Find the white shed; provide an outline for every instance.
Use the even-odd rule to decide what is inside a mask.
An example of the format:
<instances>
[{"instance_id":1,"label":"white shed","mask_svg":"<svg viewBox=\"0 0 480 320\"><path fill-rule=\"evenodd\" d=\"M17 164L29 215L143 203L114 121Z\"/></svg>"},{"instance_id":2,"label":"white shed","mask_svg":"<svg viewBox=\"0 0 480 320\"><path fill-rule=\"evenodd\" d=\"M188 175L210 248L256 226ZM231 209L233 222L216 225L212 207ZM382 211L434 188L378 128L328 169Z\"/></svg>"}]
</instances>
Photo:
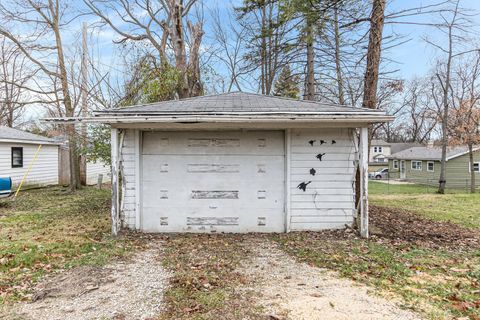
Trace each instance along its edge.
<instances>
[{"instance_id":1,"label":"white shed","mask_svg":"<svg viewBox=\"0 0 480 320\"><path fill-rule=\"evenodd\" d=\"M11 177L13 186L19 184L38 150L37 158L23 184L32 185L53 185L58 183L59 176L58 157L59 143L49 138L4 126L0 126L0 177Z\"/></svg>"},{"instance_id":2,"label":"white shed","mask_svg":"<svg viewBox=\"0 0 480 320\"><path fill-rule=\"evenodd\" d=\"M117 232L119 226L149 232L280 232L342 228L353 223L358 209L362 211L362 233L368 235L367 169L368 159L368 124L393 120L382 111L245 93L224 94L171 101L97 112L94 117L81 119L56 119L55 121L83 121L107 123L111 125L112 167L112 209L113 233ZM357 164L361 167L362 187L359 208L355 208L355 173Z\"/></svg>"}]
</instances>

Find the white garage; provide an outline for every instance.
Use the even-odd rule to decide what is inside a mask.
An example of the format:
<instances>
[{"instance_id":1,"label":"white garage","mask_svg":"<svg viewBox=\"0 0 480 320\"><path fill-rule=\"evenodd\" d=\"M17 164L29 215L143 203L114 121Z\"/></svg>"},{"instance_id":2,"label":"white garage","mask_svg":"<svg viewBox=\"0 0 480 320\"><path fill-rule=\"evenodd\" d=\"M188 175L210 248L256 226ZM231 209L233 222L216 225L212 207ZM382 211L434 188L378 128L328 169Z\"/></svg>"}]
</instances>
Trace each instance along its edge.
<instances>
[{"instance_id":1,"label":"white garage","mask_svg":"<svg viewBox=\"0 0 480 320\"><path fill-rule=\"evenodd\" d=\"M300 230L318 230L343 227L354 224L357 217L362 235L368 236L368 187L367 180L368 150L368 128L370 124L394 120L382 111L245 93L228 93L224 94L162 102L97 112L94 117L78 119L53 119L62 122L78 121L109 124L111 128L112 166L112 231L115 235L121 227L148 232L286 232ZM360 190L354 188L357 167L360 173Z\"/></svg>"}]
</instances>

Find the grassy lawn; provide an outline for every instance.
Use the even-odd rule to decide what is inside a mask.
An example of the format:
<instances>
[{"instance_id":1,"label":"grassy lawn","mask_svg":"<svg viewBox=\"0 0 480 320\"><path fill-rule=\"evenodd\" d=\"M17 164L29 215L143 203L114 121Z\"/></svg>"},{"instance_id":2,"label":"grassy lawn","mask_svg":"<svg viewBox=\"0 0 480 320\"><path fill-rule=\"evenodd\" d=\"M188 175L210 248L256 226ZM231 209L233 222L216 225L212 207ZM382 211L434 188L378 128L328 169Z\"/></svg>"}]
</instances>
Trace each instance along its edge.
<instances>
[{"instance_id":1,"label":"grassy lawn","mask_svg":"<svg viewBox=\"0 0 480 320\"><path fill-rule=\"evenodd\" d=\"M73 194L66 193L63 188L57 187L45 188L22 192L14 203L9 199L2 199L0 203L0 304L9 303L28 297L33 284L41 277L51 272L80 265L101 265L116 257L124 255L130 247L131 243L126 237L115 240L110 237L109 201L110 195L109 190L100 190L90 187L85 188Z\"/></svg>"},{"instance_id":2,"label":"grassy lawn","mask_svg":"<svg viewBox=\"0 0 480 320\"><path fill-rule=\"evenodd\" d=\"M480 194L470 194L460 190L451 190L445 195L435 194L436 188L414 185L389 185L371 181L369 195L370 203L378 207L371 212L373 222L382 221L380 233L368 241L358 238L352 233L340 231L313 233L294 233L277 235L273 237L285 251L300 260L319 267L324 267L337 271L341 275L372 286L387 295L401 296L406 308L417 310L430 319L448 319L455 317L466 319L480 319L480 235L477 230L480 226ZM450 225L444 221L453 222L461 227ZM413 214L425 218L412 218ZM477 238L471 242L471 237Z\"/></svg>"},{"instance_id":3,"label":"grassy lawn","mask_svg":"<svg viewBox=\"0 0 480 320\"><path fill-rule=\"evenodd\" d=\"M317 233L292 233L275 235L274 238L285 251L302 261L318 267L327 268L337 272L341 275L377 288L379 292L388 296L401 297L405 308L413 309L423 314L427 319L449 319L453 317L467 317L464 319L480 319L480 250L462 250L434 249L413 245L403 242L392 242L379 239L368 241L339 234Z\"/></svg>"},{"instance_id":4,"label":"grassy lawn","mask_svg":"<svg viewBox=\"0 0 480 320\"><path fill-rule=\"evenodd\" d=\"M369 184L369 199L372 204L383 207L392 207L402 209L416 213L435 220L444 221L450 221L467 227L476 228L480 228L480 193L471 194L461 190L449 189L447 194L441 195L435 193L435 188L416 185L388 185L384 183L371 181Z\"/></svg>"}]
</instances>

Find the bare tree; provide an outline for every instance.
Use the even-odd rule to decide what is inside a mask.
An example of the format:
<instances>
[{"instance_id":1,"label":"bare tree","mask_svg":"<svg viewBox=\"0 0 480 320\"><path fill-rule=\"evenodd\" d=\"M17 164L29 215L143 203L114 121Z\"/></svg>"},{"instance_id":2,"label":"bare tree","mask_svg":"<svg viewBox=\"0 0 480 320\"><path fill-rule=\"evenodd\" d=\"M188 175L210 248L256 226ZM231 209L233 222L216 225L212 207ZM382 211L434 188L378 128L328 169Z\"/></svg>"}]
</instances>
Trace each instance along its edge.
<instances>
[{"instance_id":1,"label":"bare tree","mask_svg":"<svg viewBox=\"0 0 480 320\"><path fill-rule=\"evenodd\" d=\"M450 145L467 145L468 149L470 166L470 190L473 194L476 188L475 173L473 169L474 157L474 146L480 143L480 108L479 104L480 100L480 53L476 53L471 57L467 57L461 60L452 73L452 85L451 89L452 93L452 105L447 127Z\"/></svg>"},{"instance_id":2,"label":"bare tree","mask_svg":"<svg viewBox=\"0 0 480 320\"><path fill-rule=\"evenodd\" d=\"M11 44L5 37L0 37L0 123L9 127L13 127L18 118L22 116L25 106L34 102L28 93L25 87L31 78L32 74L28 68L28 64L26 58L16 46Z\"/></svg>"},{"instance_id":3,"label":"bare tree","mask_svg":"<svg viewBox=\"0 0 480 320\"><path fill-rule=\"evenodd\" d=\"M441 120L442 147L441 166L438 193L444 194L446 185L446 166L447 150L449 142L448 131L449 110L451 107L450 102L452 69L455 58L473 51L477 51L479 49L466 49L462 48L463 44L467 43L466 32L470 25L467 13L460 6L460 0L451 1L451 7L448 13L440 12L440 23L436 24L435 28L442 32L447 37L447 45L443 46L428 38L424 40L446 56L443 63L439 63L436 75L441 88L440 120Z\"/></svg>"},{"instance_id":4,"label":"bare tree","mask_svg":"<svg viewBox=\"0 0 480 320\"><path fill-rule=\"evenodd\" d=\"M200 74L199 58L201 41L204 34L202 20L195 23L189 19L189 13L197 1L169 0L154 2L147 0L141 0L133 2L125 0L106 1L96 0L83 0L90 11L101 19L102 23L107 25L121 37L115 43L138 42L148 43L158 55L161 66L172 64L169 58L169 52L173 53L174 66L180 76L181 81L178 85L177 92L179 98L191 97L203 94L203 89Z\"/></svg>"},{"instance_id":5,"label":"bare tree","mask_svg":"<svg viewBox=\"0 0 480 320\"><path fill-rule=\"evenodd\" d=\"M291 41L293 26L286 21L281 15L279 1L273 0L262 1L254 0L245 2L245 6L236 9L238 14L237 20L240 25L245 31L246 53L244 54L245 66L241 71L257 76L259 84L259 91L263 94L268 95L272 93L274 83L284 66L288 63L291 58L289 54L292 48L290 45Z\"/></svg>"},{"instance_id":6,"label":"bare tree","mask_svg":"<svg viewBox=\"0 0 480 320\"><path fill-rule=\"evenodd\" d=\"M211 11L211 16L214 46L212 54L227 70L227 81L225 89L226 92L231 92L234 87L239 91L242 91L242 81L246 74L245 62L244 58L245 52L245 48L244 44L246 40L246 35L247 31L245 27L240 24L235 24L235 19L229 13L227 17L221 15L218 6Z\"/></svg>"},{"instance_id":7,"label":"bare tree","mask_svg":"<svg viewBox=\"0 0 480 320\"><path fill-rule=\"evenodd\" d=\"M380 93L385 90L380 89L379 100L380 108L387 110L389 114L396 116L394 123L389 123L381 124L380 127L374 135L378 138L383 138L391 142L412 142L425 143L430 140L431 136L436 128L438 119L436 109L431 105L434 105L433 98L430 89L430 78L418 78L410 81L405 84L399 95L385 101L384 94Z\"/></svg>"},{"instance_id":8,"label":"bare tree","mask_svg":"<svg viewBox=\"0 0 480 320\"><path fill-rule=\"evenodd\" d=\"M50 82L55 84L53 90L41 88L37 91L48 96L55 103L62 106L66 117L71 117L75 116L75 106L72 102L70 90L69 77L66 62L66 55L63 44L62 31L75 17L67 15L67 5L54 0L35 1L31 0L18 2L14 1L0 3L0 13L5 22L9 23L8 28L4 25L0 26L0 34L10 40L25 56L35 68L35 73L42 73ZM72 192L80 186L79 173L79 165L77 147L77 139L74 124L67 124L66 128L70 149L70 188ZM27 36L13 33L8 30L20 30L24 33L26 29L32 33ZM53 37L53 43L48 43L48 37ZM17 26L22 23L21 29Z\"/></svg>"}]
</instances>

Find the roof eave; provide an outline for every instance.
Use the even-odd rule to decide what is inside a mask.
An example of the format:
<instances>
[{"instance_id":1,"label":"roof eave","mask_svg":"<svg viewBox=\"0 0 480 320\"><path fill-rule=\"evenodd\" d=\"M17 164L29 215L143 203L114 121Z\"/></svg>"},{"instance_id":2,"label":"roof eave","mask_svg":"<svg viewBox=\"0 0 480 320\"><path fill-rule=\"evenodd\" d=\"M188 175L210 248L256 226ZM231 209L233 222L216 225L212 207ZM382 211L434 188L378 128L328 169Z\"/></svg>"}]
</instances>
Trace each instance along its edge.
<instances>
[{"instance_id":1,"label":"roof eave","mask_svg":"<svg viewBox=\"0 0 480 320\"><path fill-rule=\"evenodd\" d=\"M51 141L30 140L24 139L10 139L0 138L0 142L7 143L29 144L40 145L59 145L62 143L59 143Z\"/></svg>"},{"instance_id":2,"label":"roof eave","mask_svg":"<svg viewBox=\"0 0 480 320\"><path fill-rule=\"evenodd\" d=\"M325 122L352 122L373 123L392 122L395 117L376 113L378 114L358 114L354 115L350 114L333 114L329 115L325 114L313 114L308 116L300 114L287 114L281 117L277 116L250 116L246 115L240 116L204 116L200 115L194 116L185 116L181 115L169 116L147 116L143 115L127 116L107 116L105 115L93 117L75 117L47 118L42 120L52 123L100 123L111 124L134 123L186 123L190 122L195 123L201 122L206 123L276 123L297 121L298 122L316 122L320 123Z\"/></svg>"}]
</instances>

